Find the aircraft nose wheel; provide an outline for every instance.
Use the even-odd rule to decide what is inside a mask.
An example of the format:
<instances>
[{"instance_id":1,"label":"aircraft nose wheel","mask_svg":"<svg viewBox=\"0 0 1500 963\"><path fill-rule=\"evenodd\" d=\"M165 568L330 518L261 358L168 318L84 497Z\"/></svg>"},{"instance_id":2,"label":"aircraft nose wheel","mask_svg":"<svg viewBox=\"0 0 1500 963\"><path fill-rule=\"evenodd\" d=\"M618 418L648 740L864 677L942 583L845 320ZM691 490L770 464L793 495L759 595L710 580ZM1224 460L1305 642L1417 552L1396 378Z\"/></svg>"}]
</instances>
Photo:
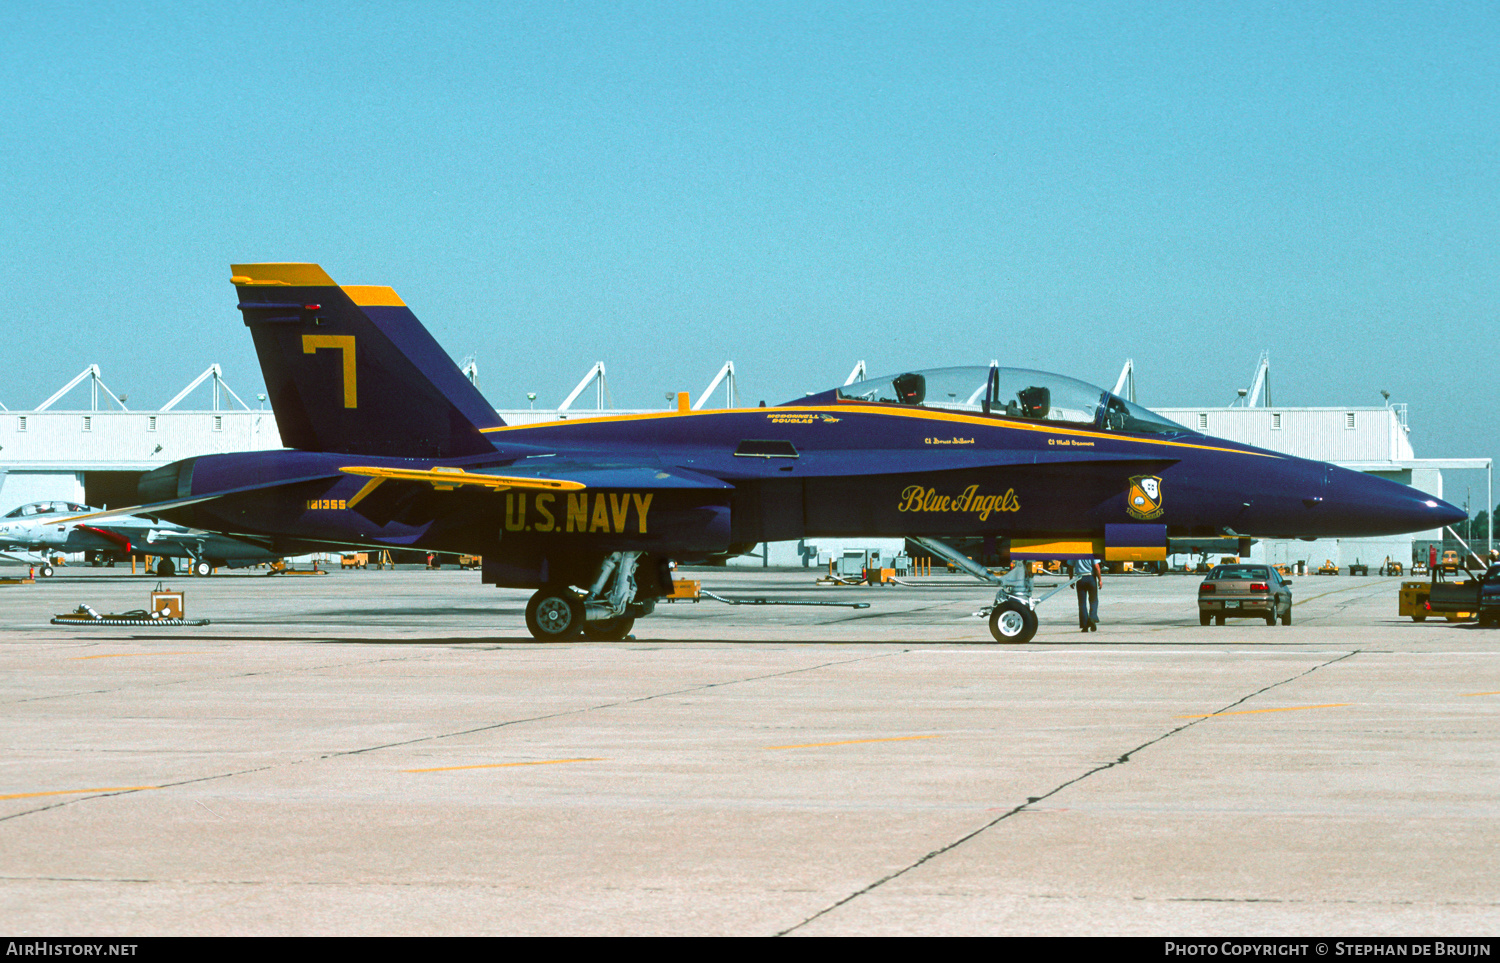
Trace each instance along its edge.
<instances>
[{"instance_id":1,"label":"aircraft nose wheel","mask_svg":"<svg viewBox=\"0 0 1500 963\"><path fill-rule=\"evenodd\" d=\"M197 576L208 576L212 571L212 566L206 561L198 561L193 563L192 570L193 574Z\"/></svg>"},{"instance_id":2,"label":"aircraft nose wheel","mask_svg":"<svg viewBox=\"0 0 1500 963\"><path fill-rule=\"evenodd\" d=\"M561 640L575 636L584 625L584 612L582 602L572 590L565 587L545 587L534 594L528 603L526 611L527 628L535 639L545 641Z\"/></svg>"},{"instance_id":3,"label":"aircraft nose wheel","mask_svg":"<svg viewBox=\"0 0 1500 963\"><path fill-rule=\"evenodd\" d=\"M990 617L990 628L995 641L1003 643L1024 643L1031 640L1038 628L1038 617L1030 607L1016 601L1006 601L996 606L992 611Z\"/></svg>"}]
</instances>

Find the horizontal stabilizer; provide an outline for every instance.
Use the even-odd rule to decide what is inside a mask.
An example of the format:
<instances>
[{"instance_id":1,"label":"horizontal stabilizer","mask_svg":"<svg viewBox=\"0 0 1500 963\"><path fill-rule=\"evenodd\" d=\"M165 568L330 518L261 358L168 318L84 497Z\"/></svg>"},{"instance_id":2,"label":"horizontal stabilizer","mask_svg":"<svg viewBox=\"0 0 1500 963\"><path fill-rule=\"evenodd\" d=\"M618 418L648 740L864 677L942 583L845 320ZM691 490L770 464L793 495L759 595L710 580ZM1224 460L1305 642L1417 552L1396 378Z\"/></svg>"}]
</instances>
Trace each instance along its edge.
<instances>
[{"instance_id":1,"label":"horizontal stabilizer","mask_svg":"<svg viewBox=\"0 0 1500 963\"><path fill-rule=\"evenodd\" d=\"M112 517L139 516L152 518L163 512L216 500L229 496L254 491L292 485L310 481L325 480L338 477L328 473L319 473L246 485L206 494L119 508L102 510L49 520L49 524L71 524L88 520Z\"/></svg>"}]
</instances>

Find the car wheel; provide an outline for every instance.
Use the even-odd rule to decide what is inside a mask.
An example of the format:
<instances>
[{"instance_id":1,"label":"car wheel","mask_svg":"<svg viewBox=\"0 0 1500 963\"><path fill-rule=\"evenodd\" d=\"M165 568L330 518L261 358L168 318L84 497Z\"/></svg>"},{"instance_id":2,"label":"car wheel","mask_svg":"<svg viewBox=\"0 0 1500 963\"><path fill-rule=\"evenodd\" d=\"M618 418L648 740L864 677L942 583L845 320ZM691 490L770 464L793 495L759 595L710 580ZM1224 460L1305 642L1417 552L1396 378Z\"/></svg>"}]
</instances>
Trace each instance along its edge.
<instances>
[{"instance_id":1,"label":"car wheel","mask_svg":"<svg viewBox=\"0 0 1500 963\"><path fill-rule=\"evenodd\" d=\"M993 636L997 642L1008 643L1026 643L1033 637L1038 628L1038 617L1030 607L1016 601L1007 601L995 607L990 616L990 628Z\"/></svg>"},{"instance_id":2,"label":"car wheel","mask_svg":"<svg viewBox=\"0 0 1500 963\"><path fill-rule=\"evenodd\" d=\"M1221 615L1215 617L1215 624L1218 626L1223 626L1225 623L1225 617Z\"/></svg>"},{"instance_id":3,"label":"car wheel","mask_svg":"<svg viewBox=\"0 0 1500 963\"><path fill-rule=\"evenodd\" d=\"M584 622L584 612L582 602L568 586L545 587L534 594L528 603L526 611L526 625L534 638L544 641L554 641L570 638L578 633Z\"/></svg>"},{"instance_id":4,"label":"car wheel","mask_svg":"<svg viewBox=\"0 0 1500 963\"><path fill-rule=\"evenodd\" d=\"M1276 614L1273 608L1273 610L1265 616L1265 621L1268 626L1274 626L1276 623Z\"/></svg>"},{"instance_id":5,"label":"car wheel","mask_svg":"<svg viewBox=\"0 0 1500 963\"><path fill-rule=\"evenodd\" d=\"M1207 626L1210 624L1211 618L1210 614L1206 612L1200 612L1200 625Z\"/></svg>"},{"instance_id":6,"label":"car wheel","mask_svg":"<svg viewBox=\"0 0 1500 963\"><path fill-rule=\"evenodd\" d=\"M1282 626L1290 626L1292 623L1292 610L1289 604L1281 617L1281 622Z\"/></svg>"}]
</instances>

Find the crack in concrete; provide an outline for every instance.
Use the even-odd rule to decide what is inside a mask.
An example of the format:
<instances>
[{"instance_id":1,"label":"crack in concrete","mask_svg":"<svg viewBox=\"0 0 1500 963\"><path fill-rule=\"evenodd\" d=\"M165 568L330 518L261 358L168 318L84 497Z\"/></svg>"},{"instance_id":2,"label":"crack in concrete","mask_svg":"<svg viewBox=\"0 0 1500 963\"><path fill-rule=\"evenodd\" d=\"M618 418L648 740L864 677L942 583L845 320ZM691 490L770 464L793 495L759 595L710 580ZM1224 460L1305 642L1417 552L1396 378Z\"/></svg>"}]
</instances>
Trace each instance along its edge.
<instances>
[{"instance_id":1,"label":"crack in concrete","mask_svg":"<svg viewBox=\"0 0 1500 963\"><path fill-rule=\"evenodd\" d=\"M64 692L19 699L0 700L0 706L25 704L29 703L94 695L100 695L144 689L152 689L206 682L216 682L280 674L294 674L355 666L376 665L385 662L399 662L433 657L437 653L418 653L410 656L357 660L311 666L260 670L221 675L197 676L158 682L136 682L105 689Z\"/></svg>"},{"instance_id":2,"label":"crack in concrete","mask_svg":"<svg viewBox=\"0 0 1500 963\"><path fill-rule=\"evenodd\" d=\"M1127 751L1114 760L1097 765L1038 796L1033 796L973 830L943 846L929 852L913 862L872 882L797 923L772 935L780 937L787 935L838 909L977 837L1004 821L1096 774L1128 763L1133 756L1187 729L1227 712L1261 694L1304 677L1314 672L1359 654L1362 650L1356 649L1322 663L1317 664L1302 672L1249 693L1209 715L1189 721Z\"/></svg>"},{"instance_id":3,"label":"crack in concrete","mask_svg":"<svg viewBox=\"0 0 1500 963\"><path fill-rule=\"evenodd\" d=\"M177 787L321 761L484 732L517 725L641 703L682 694L794 675L833 666L846 665L909 653L909 648L895 651L851 659L838 660L762 675L699 684L669 691L534 716L507 720L457 731L432 734L415 738L354 749L330 752L282 763L159 783L149 789L140 789L75 796L0 817L1 822L102 798ZM405 661L399 658L372 661Z\"/></svg>"},{"instance_id":4,"label":"crack in concrete","mask_svg":"<svg viewBox=\"0 0 1500 963\"><path fill-rule=\"evenodd\" d=\"M316 758L323 759L352 755L478 733L525 723L549 720L565 716L624 706L731 685L777 678L812 671L831 666L851 664L904 654L910 650L904 649L894 652L830 662L758 676L695 685L671 691L595 705L564 710L537 716L503 721L454 732L437 734L357 749L329 753Z\"/></svg>"}]
</instances>

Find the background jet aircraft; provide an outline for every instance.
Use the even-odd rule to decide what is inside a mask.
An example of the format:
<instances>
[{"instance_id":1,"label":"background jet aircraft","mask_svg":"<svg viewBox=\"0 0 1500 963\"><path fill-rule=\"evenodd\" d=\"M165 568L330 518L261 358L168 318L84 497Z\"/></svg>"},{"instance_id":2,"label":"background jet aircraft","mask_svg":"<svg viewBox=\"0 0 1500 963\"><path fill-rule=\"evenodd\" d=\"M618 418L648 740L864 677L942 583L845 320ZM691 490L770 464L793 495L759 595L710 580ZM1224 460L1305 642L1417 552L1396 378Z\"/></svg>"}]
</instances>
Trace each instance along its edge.
<instances>
[{"instance_id":1,"label":"background jet aircraft","mask_svg":"<svg viewBox=\"0 0 1500 963\"><path fill-rule=\"evenodd\" d=\"M225 535L193 530L159 519L129 515L111 515L89 507L65 501L46 501L19 506L0 518L0 550L52 553L84 553L92 557L112 560L133 555L158 555L157 573L168 577L176 571L172 558L188 558L193 574L208 575L213 568L226 565L237 567L272 561L281 556L258 544ZM43 576L53 575L52 566L44 560L38 569ZM71 520L82 512L100 515L81 522Z\"/></svg>"},{"instance_id":2,"label":"background jet aircraft","mask_svg":"<svg viewBox=\"0 0 1500 963\"><path fill-rule=\"evenodd\" d=\"M669 561L691 562L748 549L758 542L817 536L978 537L1011 559L1163 559L1169 537L1295 537L1376 535L1432 529L1464 518L1462 511L1411 488L1363 474L1197 434L1092 385L1041 372L993 367L908 371L827 391L770 409L667 412L507 427L390 287L339 286L315 264L251 264L232 268L241 312L254 340L286 450L203 456L167 465L144 476L138 491L153 511L194 527L263 537L483 555L485 583L537 589L527 606L527 627L537 638L622 638L670 587Z\"/></svg>"}]
</instances>

